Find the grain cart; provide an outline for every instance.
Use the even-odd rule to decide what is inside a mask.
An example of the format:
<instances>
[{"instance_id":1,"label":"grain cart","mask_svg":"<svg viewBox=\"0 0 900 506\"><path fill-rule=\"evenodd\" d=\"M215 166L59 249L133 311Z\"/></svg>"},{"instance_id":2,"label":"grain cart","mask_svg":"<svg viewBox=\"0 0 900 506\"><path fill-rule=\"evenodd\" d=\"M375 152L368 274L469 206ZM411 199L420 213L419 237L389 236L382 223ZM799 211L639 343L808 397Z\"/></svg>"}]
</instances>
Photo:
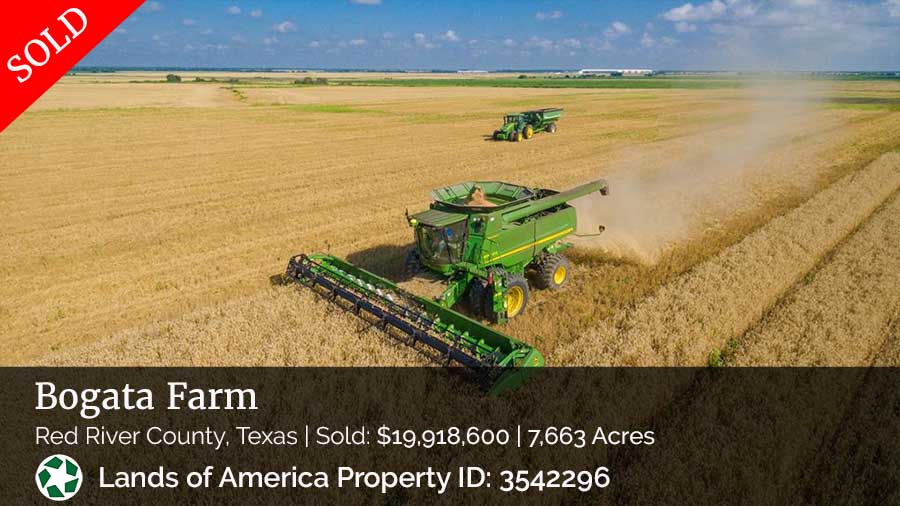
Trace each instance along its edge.
<instances>
[{"instance_id":1,"label":"grain cart","mask_svg":"<svg viewBox=\"0 0 900 506\"><path fill-rule=\"evenodd\" d=\"M409 274L427 271L440 277L444 284L442 293L434 299L417 295L388 280L330 255L318 254L294 256L289 262L286 278L311 288L413 346L423 343L449 364L453 362L486 372L497 389L513 388L524 379L528 368L541 367L545 360L538 350L480 322L481 317L493 323L502 323L523 313L528 303L531 288L525 274L530 274L534 287L557 290L564 286L571 273L569 263L561 253L572 245L563 240L576 231L576 209L568 204L571 200L597 192L607 195L606 181L598 180L563 192L499 182L467 182L433 190L431 208L406 217L414 232L415 246L407 255L406 266ZM472 195L478 190L486 197L474 206ZM467 306L470 317L453 309L457 304Z\"/></svg>"},{"instance_id":2,"label":"grain cart","mask_svg":"<svg viewBox=\"0 0 900 506\"><path fill-rule=\"evenodd\" d=\"M536 110L517 113L507 114L504 118L504 125L499 129L494 131L493 136L494 140L506 140L518 142L524 139L531 139L535 133L544 131L555 133L557 129L556 121L562 116L563 109L559 108L545 108Z\"/></svg>"}]
</instances>

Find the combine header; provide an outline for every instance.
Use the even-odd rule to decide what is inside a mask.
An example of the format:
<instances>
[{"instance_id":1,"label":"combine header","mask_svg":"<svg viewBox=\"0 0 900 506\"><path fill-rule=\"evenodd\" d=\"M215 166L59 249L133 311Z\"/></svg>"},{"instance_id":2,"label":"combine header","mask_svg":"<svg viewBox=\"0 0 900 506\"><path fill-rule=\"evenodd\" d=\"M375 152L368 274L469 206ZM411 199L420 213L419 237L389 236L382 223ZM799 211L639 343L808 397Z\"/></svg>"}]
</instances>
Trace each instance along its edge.
<instances>
[{"instance_id":1,"label":"combine header","mask_svg":"<svg viewBox=\"0 0 900 506\"><path fill-rule=\"evenodd\" d=\"M414 348L420 343L432 350L432 356L448 365L456 363L481 371L495 390L514 388L525 379L526 373L521 369L544 366L544 358L536 349L424 297L410 293L388 280L329 255L301 255L291 258L286 274L287 278L314 289L318 293L370 322L379 329L403 341Z\"/></svg>"},{"instance_id":2,"label":"combine header","mask_svg":"<svg viewBox=\"0 0 900 506\"><path fill-rule=\"evenodd\" d=\"M442 294L433 299L414 294L386 279L329 255L296 255L289 263L285 277L308 287L414 347L421 343L433 351L432 355L448 364L458 363L484 373L497 391L516 387L526 377L528 369L544 366L544 357L534 348L476 320L483 317L494 323L502 323L523 313L529 300L528 274L536 287L557 290L563 287L569 277L569 263L561 253L572 245L562 241L576 230L576 212L569 201L596 192L607 194L606 182L599 180L562 192L498 182L466 182L432 191L431 209L406 217L414 232L416 246L407 254L406 267L410 277L426 270L441 277L445 286ZM472 317L452 309L461 301Z\"/></svg>"},{"instance_id":3,"label":"combine header","mask_svg":"<svg viewBox=\"0 0 900 506\"><path fill-rule=\"evenodd\" d=\"M536 110L517 113L507 114L504 118L504 125L499 129L494 131L493 136L494 140L506 140L517 142L524 140L531 139L535 133L546 131L550 133L555 133L557 129L556 121L563 115L563 109L559 108L545 108Z\"/></svg>"}]
</instances>

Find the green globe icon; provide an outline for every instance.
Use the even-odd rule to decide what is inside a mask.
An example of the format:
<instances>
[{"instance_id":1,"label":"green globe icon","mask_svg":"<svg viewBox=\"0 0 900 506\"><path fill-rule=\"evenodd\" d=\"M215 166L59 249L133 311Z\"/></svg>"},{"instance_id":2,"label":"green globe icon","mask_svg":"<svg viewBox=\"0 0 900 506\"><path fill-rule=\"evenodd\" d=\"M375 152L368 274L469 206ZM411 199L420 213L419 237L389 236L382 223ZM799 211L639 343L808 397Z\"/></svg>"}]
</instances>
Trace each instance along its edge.
<instances>
[{"instance_id":1,"label":"green globe icon","mask_svg":"<svg viewBox=\"0 0 900 506\"><path fill-rule=\"evenodd\" d=\"M35 474L35 478L38 489L45 497L54 501L64 501L74 496L80 488L83 480L82 470L75 460L62 454L50 455L40 463Z\"/></svg>"}]
</instances>

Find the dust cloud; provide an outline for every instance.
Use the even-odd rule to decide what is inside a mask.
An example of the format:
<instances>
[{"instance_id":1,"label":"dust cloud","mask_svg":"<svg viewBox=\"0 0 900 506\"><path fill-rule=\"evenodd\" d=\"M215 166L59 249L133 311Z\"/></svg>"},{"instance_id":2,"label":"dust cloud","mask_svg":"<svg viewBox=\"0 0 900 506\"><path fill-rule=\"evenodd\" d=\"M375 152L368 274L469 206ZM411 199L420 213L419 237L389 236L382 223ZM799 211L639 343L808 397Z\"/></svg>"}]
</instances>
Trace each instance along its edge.
<instances>
[{"instance_id":1,"label":"dust cloud","mask_svg":"<svg viewBox=\"0 0 900 506\"><path fill-rule=\"evenodd\" d=\"M824 89L808 81L793 80L775 81L747 83L732 99L738 102L738 113L723 125L713 127L700 134L629 148L611 166L602 168L610 188L609 196L593 195L574 201L579 222L577 245L593 248L599 248L610 254L652 264L669 248L711 227L718 227L734 213L764 205L770 196L767 181L777 180L793 170L791 143L817 128L816 116ZM596 233L600 225L606 228L602 235L584 236Z\"/></svg>"}]
</instances>

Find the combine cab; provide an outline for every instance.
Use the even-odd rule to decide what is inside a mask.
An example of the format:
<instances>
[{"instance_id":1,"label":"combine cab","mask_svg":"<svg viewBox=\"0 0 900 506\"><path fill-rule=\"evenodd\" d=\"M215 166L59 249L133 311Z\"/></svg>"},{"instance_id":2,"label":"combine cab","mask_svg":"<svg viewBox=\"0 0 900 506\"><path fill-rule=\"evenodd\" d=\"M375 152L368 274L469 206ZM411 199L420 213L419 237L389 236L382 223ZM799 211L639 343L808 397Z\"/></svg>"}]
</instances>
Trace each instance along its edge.
<instances>
[{"instance_id":1,"label":"combine cab","mask_svg":"<svg viewBox=\"0 0 900 506\"><path fill-rule=\"evenodd\" d=\"M563 109L559 108L546 108L526 112L509 114L504 117L504 125L493 133L494 140L507 140L517 142L524 140L531 139L535 133L546 131L551 133L555 133L557 129L556 121L562 116Z\"/></svg>"},{"instance_id":2,"label":"combine cab","mask_svg":"<svg viewBox=\"0 0 900 506\"><path fill-rule=\"evenodd\" d=\"M434 190L430 209L406 217L414 231L415 247L407 254L406 265L410 277L424 271L439 276L444 282L443 292L433 299L414 294L388 280L329 255L296 255L289 264L285 277L311 288L413 346L423 343L447 363L458 363L484 372L498 389L512 388L522 381L528 369L544 365L543 356L530 345L512 338L481 322L503 323L523 313L527 307L531 287L558 290L566 284L570 275L569 263L561 253L572 246L563 240L576 231L576 210L568 203L573 199L597 192L607 195L606 181L598 180L563 192L499 182L468 182ZM471 317L453 309L464 305Z\"/></svg>"}]
</instances>

